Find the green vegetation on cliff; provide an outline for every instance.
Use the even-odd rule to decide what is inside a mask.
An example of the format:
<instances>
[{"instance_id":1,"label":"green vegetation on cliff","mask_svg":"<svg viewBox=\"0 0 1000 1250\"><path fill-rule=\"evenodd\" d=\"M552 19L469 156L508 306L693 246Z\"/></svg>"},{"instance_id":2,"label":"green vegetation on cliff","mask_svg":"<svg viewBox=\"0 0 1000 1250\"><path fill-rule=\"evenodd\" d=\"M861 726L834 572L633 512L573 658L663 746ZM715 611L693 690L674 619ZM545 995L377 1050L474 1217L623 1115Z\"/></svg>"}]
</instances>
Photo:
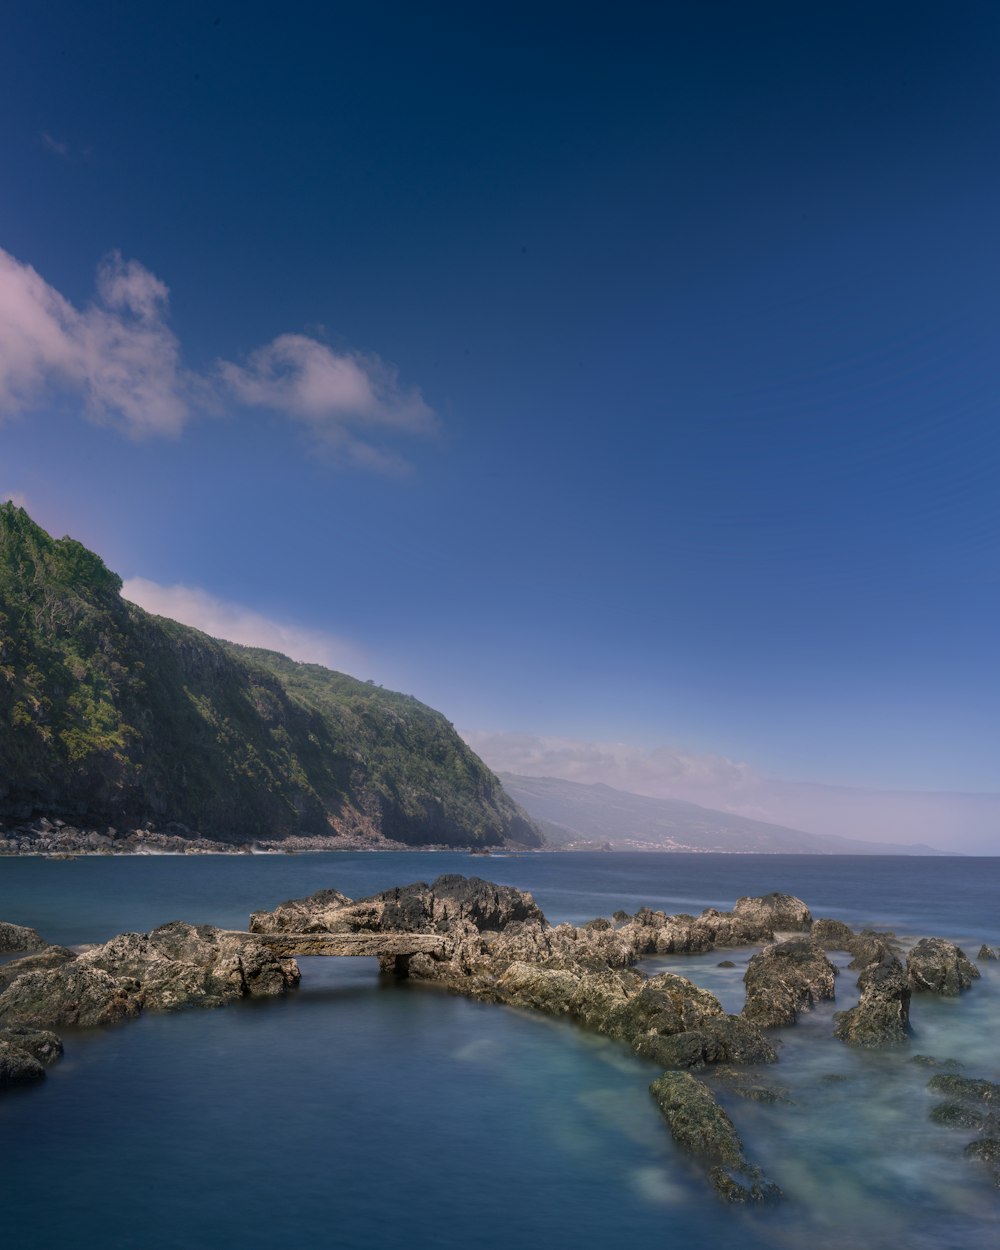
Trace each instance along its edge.
<instances>
[{"instance_id":1,"label":"green vegetation on cliff","mask_svg":"<svg viewBox=\"0 0 1000 1250\"><path fill-rule=\"evenodd\" d=\"M539 833L443 716L415 699L268 651L235 646L144 611L120 597L121 581L97 556L70 538L53 539L10 503L0 505L0 817L23 820L36 813L114 824L179 822L206 836L234 842L299 835L381 836L410 844L496 845L509 841L538 846Z\"/></svg>"}]
</instances>

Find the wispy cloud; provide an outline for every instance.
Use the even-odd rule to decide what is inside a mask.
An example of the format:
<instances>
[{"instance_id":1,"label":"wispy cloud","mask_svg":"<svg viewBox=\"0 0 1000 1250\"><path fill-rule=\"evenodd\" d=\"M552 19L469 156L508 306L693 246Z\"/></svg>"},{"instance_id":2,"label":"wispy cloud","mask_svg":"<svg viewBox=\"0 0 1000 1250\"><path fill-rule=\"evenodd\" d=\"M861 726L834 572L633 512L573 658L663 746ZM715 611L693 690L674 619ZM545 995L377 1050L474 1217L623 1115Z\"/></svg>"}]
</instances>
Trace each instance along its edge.
<instances>
[{"instance_id":1,"label":"wispy cloud","mask_svg":"<svg viewBox=\"0 0 1000 1250\"><path fill-rule=\"evenodd\" d=\"M532 776L548 776L589 784L598 782L650 797L679 799L765 821L820 834L831 834L890 843L923 844L964 853L1000 854L1000 795L877 790L765 778L748 765L719 755L688 752L669 747L644 748L629 744L587 741L509 732L465 731L462 736L492 769Z\"/></svg>"},{"instance_id":2,"label":"wispy cloud","mask_svg":"<svg viewBox=\"0 0 1000 1250\"><path fill-rule=\"evenodd\" d=\"M57 139L47 132L43 130L40 137L43 144L48 150L65 159L69 158L70 154L70 148L68 143Z\"/></svg>"},{"instance_id":3,"label":"wispy cloud","mask_svg":"<svg viewBox=\"0 0 1000 1250\"><path fill-rule=\"evenodd\" d=\"M150 612L196 628L212 636L244 645L278 651L290 658L357 675L367 673L370 659L362 649L349 642L324 631L309 629L270 618L243 605L225 601L200 588L182 585L162 585L141 576L124 580L122 592L124 598Z\"/></svg>"},{"instance_id":4,"label":"wispy cloud","mask_svg":"<svg viewBox=\"0 0 1000 1250\"><path fill-rule=\"evenodd\" d=\"M384 440L401 436L425 436L437 429L437 419L416 388L402 386L394 368L374 355L334 351L327 345L305 335L285 334L250 353L242 364L220 359L211 374L199 375L182 367L180 343L168 324L169 290L162 281L140 263L112 252L98 268L96 300L84 309L76 308L29 266L0 249L0 417L36 409L53 388L82 396L88 417L113 424L132 437L177 436L196 412L228 405L268 408L309 430L314 441L358 467L390 472L405 467L405 460Z\"/></svg>"}]
</instances>

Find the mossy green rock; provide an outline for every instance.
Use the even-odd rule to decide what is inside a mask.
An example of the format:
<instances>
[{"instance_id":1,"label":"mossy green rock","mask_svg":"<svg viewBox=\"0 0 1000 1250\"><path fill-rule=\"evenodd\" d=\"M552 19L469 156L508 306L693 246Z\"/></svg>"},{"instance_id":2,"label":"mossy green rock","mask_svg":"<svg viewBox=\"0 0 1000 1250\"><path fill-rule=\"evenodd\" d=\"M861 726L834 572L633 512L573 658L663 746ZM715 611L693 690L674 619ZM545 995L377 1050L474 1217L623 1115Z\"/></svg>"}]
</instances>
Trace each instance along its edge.
<instances>
[{"instance_id":1,"label":"mossy green rock","mask_svg":"<svg viewBox=\"0 0 1000 1250\"><path fill-rule=\"evenodd\" d=\"M193 629L151 615L121 598L121 580L94 554L70 538L54 540L11 503L0 505L0 778L0 819L25 820L37 813L118 827L173 822L231 844L296 835L339 835L420 845L540 845L541 835L441 714L413 699L311 664L298 664L279 654L218 641Z\"/></svg>"}]
</instances>

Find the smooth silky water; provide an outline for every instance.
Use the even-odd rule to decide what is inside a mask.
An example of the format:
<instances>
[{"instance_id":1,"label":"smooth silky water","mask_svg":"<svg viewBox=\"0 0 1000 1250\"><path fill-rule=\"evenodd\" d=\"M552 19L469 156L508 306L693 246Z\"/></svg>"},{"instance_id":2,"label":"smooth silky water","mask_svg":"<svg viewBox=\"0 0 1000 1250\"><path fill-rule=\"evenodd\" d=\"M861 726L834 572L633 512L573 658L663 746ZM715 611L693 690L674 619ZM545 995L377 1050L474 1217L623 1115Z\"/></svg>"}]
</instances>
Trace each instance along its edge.
<instances>
[{"instance_id":1,"label":"smooth silky water","mask_svg":"<svg viewBox=\"0 0 1000 1250\"><path fill-rule=\"evenodd\" d=\"M994 1244L999 1199L986 1174L960 1153L973 1134L931 1123L930 1069L905 1062L913 1053L957 1060L968 1075L999 1079L1000 964L979 964L984 977L957 1000L914 997L912 1045L883 1054L854 1050L832 1038L832 1014L856 1001L855 973L841 972L837 1000L781 1032L781 1061L760 1073L790 1101L766 1106L721 1093L748 1149L787 1195L774 1209L735 1210L718 1203L697 1168L677 1151L646 1090L659 1070L618 1045L564 1021L458 998L431 986L380 981L375 960L302 958L303 988L285 999L143 1017L113 1029L64 1034L67 1054L42 1086L0 1098L0 1131L4 1145L2 1228L6 1245L31 1250L59 1247L252 1248L312 1243L347 1250L546 1246L591 1250L641 1239L643 1244L749 1250L789 1247L829 1250L853 1241L871 1250L974 1250ZM799 895L820 915L895 929L900 936L948 935L973 957L982 942L999 946L1000 859L571 854L477 857L446 853L0 860L0 918L37 927L48 939L73 945L175 919L245 928L248 912L331 885L354 897L447 872L473 874L531 890L551 921L580 921L645 904L674 911L730 906L740 894L781 890ZM747 949L647 960L643 968L677 970L716 993L730 1012L740 1009Z\"/></svg>"}]
</instances>

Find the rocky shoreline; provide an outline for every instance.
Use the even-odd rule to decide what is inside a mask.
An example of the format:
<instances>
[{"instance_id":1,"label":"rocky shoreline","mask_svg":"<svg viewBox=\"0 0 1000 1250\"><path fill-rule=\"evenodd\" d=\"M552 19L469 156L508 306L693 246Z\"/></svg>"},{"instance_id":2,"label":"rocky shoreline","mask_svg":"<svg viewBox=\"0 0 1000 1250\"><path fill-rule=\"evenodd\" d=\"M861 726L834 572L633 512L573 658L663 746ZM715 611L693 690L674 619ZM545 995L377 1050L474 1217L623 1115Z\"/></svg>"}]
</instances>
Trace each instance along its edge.
<instances>
[{"instance_id":1,"label":"rocky shoreline","mask_svg":"<svg viewBox=\"0 0 1000 1250\"><path fill-rule=\"evenodd\" d=\"M782 1092L762 1078L759 1067L776 1063L781 1043L775 1032L793 1026L800 1014L834 998L838 969L827 952L848 952L861 994L857 1006L835 1014L835 1035L847 1045L905 1050L911 1036L910 1001L920 995L958 996L981 974L954 942L923 938L905 952L892 933L852 930L840 921L813 918L804 901L781 893L738 899L732 910L670 915L646 908L575 925L550 925L529 893L477 879L448 875L356 900L330 889L253 914L245 934L173 921L147 934L124 934L80 952L51 945L31 929L0 923L0 953L21 955L0 966L0 1089L37 1081L62 1052L58 1029L117 1023L147 1010L223 1005L238 998L285 995L299 984L299 970L292 955L344 948L380 952L383 972L431 982L453 993L565 1017L626 1045L664 1070L649 1089L677 1144L700 1162L714 1191L727 1202L756 1203L777 1199L782 1191L748 1156L734 1125L713 1091L695 1072L713 1072L728 1093L764 1103L783 1102ZM989 1168L1000 1186L1000 1085L948 1073L933 1075L929 1088L948 1097L932 1114L933 1122L975 1130L965 1154ZM762 946L746 964L746 1000L740 1013L727 1015L715 995L673 971L649 975L634 966L646 956ZM917 1055L914 1060L943 1068L935 1059Z\"/></svg>"}]
</instances>

